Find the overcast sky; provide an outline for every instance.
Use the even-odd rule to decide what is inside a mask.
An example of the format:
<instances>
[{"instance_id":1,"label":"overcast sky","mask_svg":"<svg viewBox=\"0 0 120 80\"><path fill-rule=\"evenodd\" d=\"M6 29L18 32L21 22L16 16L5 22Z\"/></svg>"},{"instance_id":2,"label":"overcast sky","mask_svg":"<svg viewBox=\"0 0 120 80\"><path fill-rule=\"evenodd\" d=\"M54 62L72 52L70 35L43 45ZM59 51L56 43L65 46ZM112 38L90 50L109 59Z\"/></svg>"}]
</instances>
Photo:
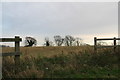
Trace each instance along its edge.
<instances>
[{"instance_id":1,"label":"overcast sky","mask_svg":"<svg viewBox=\"0 0 120 80\"><path fill-rule=\"evenodd\" d=\"M51 40L53 40L53 36L56 35L60 35L63 37L66 35L71 35L75 37L79 37L83 39L84 42L89 44L93 44L93 39L95 36L98 37L117 37L118 35L118 7L117 2L12 2L2 3L2 29L3 33L2 36L5 37L13 37L16 35L18 35L24 39L25 36L32 36L38 40L38 45L42 45L44 41L44 37L50 37ZM22 44L23 46L23 41Z\"/></svg>"}]
</instances>

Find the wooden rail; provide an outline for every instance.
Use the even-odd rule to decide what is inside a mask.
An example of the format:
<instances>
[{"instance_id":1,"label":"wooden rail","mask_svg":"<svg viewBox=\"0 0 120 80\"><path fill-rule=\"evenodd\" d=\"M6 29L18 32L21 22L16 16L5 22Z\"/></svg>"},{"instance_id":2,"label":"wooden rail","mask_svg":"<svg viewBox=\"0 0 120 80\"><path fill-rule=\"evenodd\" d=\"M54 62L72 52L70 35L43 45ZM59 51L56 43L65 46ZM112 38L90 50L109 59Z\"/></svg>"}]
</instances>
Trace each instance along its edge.
<instances>
[{"instance_id":1,"label":"wooden rail","mask_svg":"<svg viewBox=\"0 0 120 80\"><path fill-rule=\"evenodd\" d=\"M20 50L20 41L22 41L22 40L19 36L15 36L15 38L0 38L0 42L15 42L15 52L5 53L1 53L3 57L4 56L16 56L14 57L15 63L15 68L16 66L15 71L16 74L18 70L17 70L19 66L20 62L20 53L21 55Z\"/></svg>"},{"instance_id":2,"label":"wooden rail","mask_svg":"<svg viewBox=\"0 0 120 80\"><path fill-rule=\"evenodd\" d=\"M97 37L94 37L94 48L95 54L97 52L97 48L108 48L113 47L115 53L116 49L117 46L119 45L116 44L116 40L120 40L120 38L115 38L117 37L111 38L102 38L98 39ZM114 45L112 46L113 45L109 46L99 46L97 45L97 41L101 41L99 40L113 40Z\"/></svg>"},{"instance_id":3,"label":"wooden rail","mask_svg":"<svg viewBox=\"0 0 120 80\"><path fill-rule=\"evenodd\" d=\"M0 38L0 42L13 42L18 41L22 41L22 39L16 36L15 38Z\"/></svg>"},{"instance_id":4,"label":"wooden rail","mask_svg":"<svg viewBox=\"0 0 120 80\"><path fill-rule=\"evenodd\" d=\"M8 53L3 53L2 56L12 56L17 55L21 55L20 51L19 53L15 52L10 52Z\"/></svg>"}]
</instances>

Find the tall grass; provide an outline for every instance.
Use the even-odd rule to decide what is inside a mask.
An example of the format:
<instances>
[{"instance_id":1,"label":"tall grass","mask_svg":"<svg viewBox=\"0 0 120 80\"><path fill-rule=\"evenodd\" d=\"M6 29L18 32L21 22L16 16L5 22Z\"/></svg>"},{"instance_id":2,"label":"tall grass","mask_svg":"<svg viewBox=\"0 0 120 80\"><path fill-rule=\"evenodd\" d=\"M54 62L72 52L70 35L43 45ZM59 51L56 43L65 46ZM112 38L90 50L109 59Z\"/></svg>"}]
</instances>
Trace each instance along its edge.
<instances>
[{"instance_id":1,"label":"tall grass","mask_svg":"<svg viewBox=\"0 0 120 80\"><path fill-rule=\"evenodd\" d=\"M119 61L118 59L119 59L118 55L119 51L118 53L117 51L115 55L111 49L106 49L102 50L95 54L92 50L88 49L90 50L85 49L87 50L79 51L68 51L67 54L64 54L64 50L63 52L62 50L60 54L57 54L57 51L54 53L58 55L56 55L50 56L52 57L40 56L40 55L36 57L30 56L31 55L23 56L21 57L21 61L19 69L18 69L20 72L16 74L14 74L14 62L13 57L4 57L3 60L3 78L118 78L120 73L120 70L118 65Z\"/></svg>"}]
</instances>

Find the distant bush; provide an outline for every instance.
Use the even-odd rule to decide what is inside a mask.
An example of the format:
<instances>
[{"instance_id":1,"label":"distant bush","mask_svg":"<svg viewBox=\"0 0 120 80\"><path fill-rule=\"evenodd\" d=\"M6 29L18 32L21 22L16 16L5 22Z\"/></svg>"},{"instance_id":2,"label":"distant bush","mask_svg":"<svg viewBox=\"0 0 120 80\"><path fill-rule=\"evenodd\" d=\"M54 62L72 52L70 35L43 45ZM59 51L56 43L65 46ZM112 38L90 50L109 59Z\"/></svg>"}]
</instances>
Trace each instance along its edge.
<instances>
[{"instance_id":1,"label":"distant bush","mask_svg":"<svg viewBox=\"0 0 120 80\"><path fill-rule=\"evenodd\" d=\"M11 46L5 45L0 45L0 47L9 47Z\"/></svg>"}]
</instances>

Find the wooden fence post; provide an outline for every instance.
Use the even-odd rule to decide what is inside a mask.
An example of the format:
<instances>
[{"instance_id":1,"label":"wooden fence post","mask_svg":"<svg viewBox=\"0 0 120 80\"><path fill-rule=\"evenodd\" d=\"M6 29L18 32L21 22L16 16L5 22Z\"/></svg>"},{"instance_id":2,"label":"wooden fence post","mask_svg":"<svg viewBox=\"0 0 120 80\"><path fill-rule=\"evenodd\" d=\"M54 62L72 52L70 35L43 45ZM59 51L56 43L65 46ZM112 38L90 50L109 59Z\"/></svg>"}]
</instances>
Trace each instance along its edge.
<instances>
[{"instance_id":1,"label":"wooden fence post","mask_svg":"<svg viewBox=\"0 0 120 80\"><path fill-rule=\"evenodd\" d=\"M94 37L94 51L96 54L97 50L97 37Z\"/></svg>"},{"instance_id":2,"label":"wooden fence post","mask_svg":"<svg viewBox=\"0 0 120 80\"><path fill-rule=\"evenodd\" d=\"M116 38L114 36L114 52L116 52Z\"/></svg>"},{"instance_id":3,"label":"wooden fence post","mask_svg":"<svg viewBox=\"0 0 120 80\"><path fill-rule=\"evenodd\" d=\"M15 42L15 52L10 52L12 53L8 52L10 53L2 53L1 57L2 56L14 56L15 66L14 70L15 68L15 74L19 72L20 60L20 41L22 41L22 38L18 37L20 36L15 36L15 38L0 38L0 42ZM1 54L1 53L0 52L0 54Z\"/></svg>"},{"instance_id":4,"label":"wooden fence post","mask_svg":"<svg viewBox=\"0 0 120 80\"><path fill-rule=\"evenodd\" d=\"M15 61L15 74L19 71L20 59L20 41L16 41L19 39L19 36L15 36L15 52L16 54L14 59Z\"/></svg>"}]
</instances>

